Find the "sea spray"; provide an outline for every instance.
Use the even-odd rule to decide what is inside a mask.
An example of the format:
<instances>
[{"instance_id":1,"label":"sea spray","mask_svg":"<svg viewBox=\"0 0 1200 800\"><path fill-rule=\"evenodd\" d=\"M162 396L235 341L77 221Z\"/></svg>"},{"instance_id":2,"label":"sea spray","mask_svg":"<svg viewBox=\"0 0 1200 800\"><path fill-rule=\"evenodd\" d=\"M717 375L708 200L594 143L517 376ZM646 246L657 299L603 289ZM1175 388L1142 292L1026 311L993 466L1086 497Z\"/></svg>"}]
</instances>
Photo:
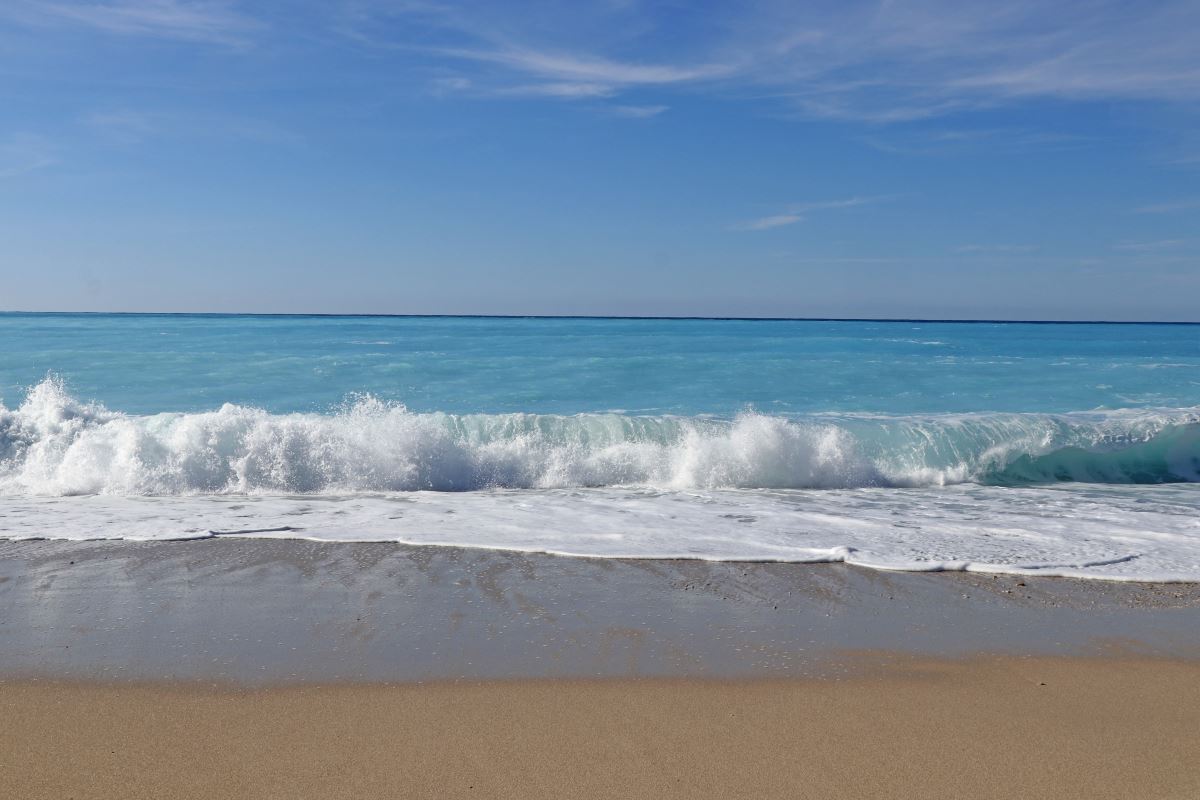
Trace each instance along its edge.
<instances>
[{"instance_id":1,"label":"sea spray","mask_svg":"<svg viewBox=\"0 0 1200 800\"><path fill-rule=\"evenodd\" d=\"M272 414L258 408L229 404L208 412L128 415L74 398L59 379L50 378L33 387L15 410L0 405L0 494L60 496L92 494L163 496L219 494L309 494L633 486L666 489L837 489L875 487L925 487L964 484L1024 485L1066 480L1124 485L1200 481L1200 409L1160 409L1056 414L987 413L898 416L837 414L786 418L747 411L731 419L672 416L412 413L401 405L359 395L327 414Z\"/></svg>"}]
</instances>

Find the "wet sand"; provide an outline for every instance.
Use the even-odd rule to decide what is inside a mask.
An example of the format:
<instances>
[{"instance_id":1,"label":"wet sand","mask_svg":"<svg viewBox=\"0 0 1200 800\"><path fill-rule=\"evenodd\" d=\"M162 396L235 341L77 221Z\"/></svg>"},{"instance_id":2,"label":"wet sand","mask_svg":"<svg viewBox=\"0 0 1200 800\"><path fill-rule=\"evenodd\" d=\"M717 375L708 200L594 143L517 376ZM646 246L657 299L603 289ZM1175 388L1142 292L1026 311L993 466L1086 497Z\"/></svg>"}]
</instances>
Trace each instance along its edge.
<instances>
[{"instance_id":1,"label":"wet sand","mask_svg":"<svg viewBox=\"0 0 1200 800\"><path fill-rule=\"evenodd\" d=\"M965 574L882 572L846 566L587 559L439 547L220 539L189 542L0 542L0 676L95 680L175 680L243 683L412 681L611 677L785 678L842 675L854 671L858 651L895 651L921 656L967 656L984 652L1021 655L1095 655L1117 652L1200 659L1200 584L1137 584Z\"/></svg>"},{"instance_id":2,"label":"wet sand","mask_svg":"<svg viewBox=\"0 0 1200 800\"><path fill-rule=\"evenodd\" d=\"M1148 585L980 575L883 573L839 565L726 564L680 561L613 561L400 545L211 540L173 543L2 542L0 550L0 794L20 798L457 797L1172 798L1200 797L1200 584Z\"/></svg>"}]
</instances>

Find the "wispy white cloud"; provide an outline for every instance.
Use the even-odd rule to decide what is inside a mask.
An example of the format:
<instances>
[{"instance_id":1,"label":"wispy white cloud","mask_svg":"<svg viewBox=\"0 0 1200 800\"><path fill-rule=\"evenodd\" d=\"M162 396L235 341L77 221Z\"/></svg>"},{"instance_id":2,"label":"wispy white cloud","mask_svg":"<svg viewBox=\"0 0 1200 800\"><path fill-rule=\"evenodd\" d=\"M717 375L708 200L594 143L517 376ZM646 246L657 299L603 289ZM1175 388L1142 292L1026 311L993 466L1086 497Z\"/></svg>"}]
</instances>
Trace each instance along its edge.
<instances>
[{"instance_id":1,"label":"wispy white cloud","mask_svg":"<svg viewBox=\"0 0 1200 800\"><path fill-rule=\"evenodd\" d=\"M708 10L702 27L691 13L646 3L579 5L555 13L542 6L524 9L455 2L357 0L354 30L360 38L366 35L452 62L478 65L477 90L547 83L544 95L588 97L650 87L663 89L713 87L773 98L807 117L861 121L881 125L911 122L1033 98L1127 100L1190 103L1200 98L1200 6L1192 0L1151 0L1137 4L1074 0L1049 5L1038 0L917 0L908 3L865 0L835 4L789 4L760 0ZM405 22L377 31L379 17Z\"/></svg>"},{"instance_id":2,"label":"wispy white cloud","mask_svg":"<svg viewBox=\"0 0 1200 800\"><path fill-rule=\"evenodd\" d=\"M115 141L130 144L138 143L158 133L162 126L159 116L141 112L124 109L112 111L94 112L85 116L83 121L90 128Z\"/></svg>"},{"instance_id":3,"label":"wispy white cloud","mask_svg":"<svg viewBox=\"0 0 1200 800\"><path fill-rule=\"evenodd\" d=\"M432 94L440 96L469 92L473 87L473 82L469 77L457 76L440 76L433 79L429 85Z\"/></svg>"},{"instance_id":4,"label":"wispy white cloud","mask_svg":"<svg viewBox=\"0 0 1200 800\"><path fill-rule=\"evenodd\" d=\"M401 50L472 69L471 93L477 95L512 95L589 98L608 96L630 89L688 84L711 80L732 72L732 67L712 60L688 61L665 57L656 46L641 55L616 57L604 52L604 43L647 32L643 3L564 4L560 7L525 8L465 0L446 2L419 0L354 0L343 5L336 29L351 40L368 47ZM623 35L614 37L609 27L617 19Z\"/></svg>"},{"instance_id":5,"label":"wispy white cloud","mask_svg":"<svg viewBox=\"0 0 1200 800\"><path fill-rule=\"evenodd\" d=\"M608 83L561 81L545 81L491 86L463 77L438 77L432 80L431 89L438 95L454 94L493 97L537 97L556 98L568 100L610 98L618 93L619 89ZM609 112L619 116L638 117L653 116L667 109L666 105L616 105L608 107Z\"/></svg>"},{"instance_id":6,"label":"wispy white cloud","mask_svg":"<svg viewBox=\"0 0 1200 800\"><path fill-rule=\"evenodd\" d=\"M802 213L820 210L837 209L847 208L878 203L893 199L893 195L876 195L872 196L857 196L844 199L805 203L793 206L793 212Z\"/></svg>"},{"instance_id":7,"label":"wispy white cloud","mask_svg":"<svg viewBox=\"0 0 1200 800\"><path fill-rule=\"evenodd\" d=\"M119 144L136 144L158 137L218 139L276 144L297 144L302 138L291 131L261 120L230 114L193 111L176 111L116 109L89 113L82 117L81 122L101 137Z\"/></svg>"},{"instance_id":8,"label":"wispy white cloud","mask_svg":"<svg viewBox=\"0 0 1200 800\"><path fill-rule=\"evenodd\" d=\"M926 127L918 129L896 130L870 133L859 140L871 148L887 153L908 156L956 155L986 149L990 152L1022 153L1034 150L1054 150L1080 147L1094 141L1085 136L1077 134L1019 128L932 129Z\"/></svg>"},{"instance_id":9,"label":"wispy white cloud","mask_svg":"<svg viewBox=\"0 0 1200 800\"><path fill-rule=\"evenodd\" d=\"M29 25L73 25L111 34L187 40L232 45L244 44L248 33L259 27L258 23L234 9L233 3L223 0L111 0L107 2L81 2L77 0L10 0L10 4L0 14Z\"/></svg>"},{"instance_id":10,"label":"wispy white cloud","mask_svg":"<svg viewBox=\"0 0 1200 800\"><path fill-rule=\"evenodd\" d=\"M1128 251L1145 252L1167 250L1182 247L1188 244L1190 240L1182 239L1162 239L1164 240L1142 241L1125 241L1117 243L1113 245L1114 249Z\"/></svg>"},{"instance_id":11,"label":"wispy white cloud","mask_svg":"<svg viewBox=\"0 0 1200 800\"><path fill-rule=\"evenodd\" d=\"M625 62L587 55L541 51L524 48L494 49L445 49L441 52L447 56L496 64L546 79L552 82L583 83L615 87L658 86L690 82L717 77L731 73L731 68L720 64L678 65Z\"/></svg>"},{"instance_id":12,"label":"wispy white cloud","mask_svg":"<svg viewBox=\"0 0 1200 800\"><path fill-rule=\"evenodd\" d=\"M757 231L766 230L790 225L801 222L806 218L802 215L793 213L786 213L782 214L772 215L745 222L735 226L736 230Z\"/></svg>"},{"instance_id":13,"label":"wispy white cloud","mask_svg":"<svg viewBox=\"0 0 1200 800\"><path fill-rule=\"evenodd\" d=\"M1023 244L984 244L977 243L963 245L955 248L955 252L966 254L1018 254L1034 252L1039 249L1037 245Z\"/></svg>"},{"instance_id":14,"label":"wispy white cloud","mask_svg":"<svg viewBox=\"0 0 1200 800\"><path fill-rule=\"evenodd\" d=\"M611 85L600 83L578 82L545 82L502 87L492 91L492 94L515 96L537 96L568 99L591 98L602 98L611 96L617 92Z\"/></svg>"},{"instance_id":15,"label":"wispy white cloud","mask_svg":"<svg viewBox=\"0 0 1200 800\"><path fill-rule=\"evenodd\" d=\"M1178 212L1196 209L1200 209L1200 198L1193 198L1168 202L1144 205L1133 209L1131 213L1140 214L1170 214Z\"/></svg>"},{"instance_id":16,"label":"wispy white cloud","mask_svg":"<svg viewBox=\"0 0 1200 800\"><path fill-rule=\"evenodd\" d=\"M59 160L55 153L54 149L46 139L30 133L16 133L0 141L0 179L12 178L57 164Z\"/></svg>"},{"instance_id":17,"label":"wispy white cloud","mask_svg":"<svg viewBox=\"0 0 1200 800\"><path fill-rule=\"evenodd\" d=\"M743 231L762 231L791 225L805 221L812 212L849 208L891 200L891 196L879 195L877 196L859 196L842 199L793 204L781 212L736 224L732 229Z\"/></svg>"},{"instance_id":18,"label":"wispy white cloud","mask_svg":"<svg viewBox=\"0 0 1200 800\"><path fill-rule=\"evenodd\" d=\"M1187 101L1200 97L1200 56L1193 44L1200 30L1200 10L1190 0L1161 0L1132 5L1083 0L1050 5L1032 0L1003 3L929 0L845 5L840 13L822 16L806 9L795 11L794 23L806 22L824 35L785 49L776 61L781 85L796 81L800 108L829 116L885 122L936 116L958 110L989 107L1029 97ZM769 83L773 78L758 71L756 77Z\"/></svg>"},{"instance_id":19,"label":"wispy white cloud","mask_svg":"<svg viewBox=\"0 0 1200 800\"><path fill-rule=\"evenodd\" d=\"M617 116L639 119L644 119L657 116L669 110L669 106L663 105L615 105L605 108L608 112Z\"/></svg>"},{"instance_id":20,"label":"wispy white cloud","mask_svg":"<svg viewBox=\"0 0 1200 800\"><path fill-rule=\"evenodd\" d=\"M358 46L405 53L427 76L433 93L593 100L655 90L652 104L640 96L623 104L643 109L669 102L668 92L719 92L722 96L753 97L805 118L854 121L895 128L969 111L989 110L1031 99L1130 101L1193 104L1200 99L1200 4L1192 0L1149 0L1137 4L1095 0L1071 0L1050 4L1037 0L849 0L837 4L793 3L763 0L706 8L703 15L675 4L620 2L551 4L491 3L478 0L340 0L301 6L321 24L307 26L309 40L329 36ZM246 0L0 0L0 17L32 26L72 26L109 34L240 45L271 33L263 21L280 10ZM1023 131L986 138L987 147L1058 147L1068 143L1063 134ZM867 138L876 149L918 153L957 146L954 141L910 141L889 134ZM281 18L275 33L289 29Z\"/></svg>"}]
</instances>

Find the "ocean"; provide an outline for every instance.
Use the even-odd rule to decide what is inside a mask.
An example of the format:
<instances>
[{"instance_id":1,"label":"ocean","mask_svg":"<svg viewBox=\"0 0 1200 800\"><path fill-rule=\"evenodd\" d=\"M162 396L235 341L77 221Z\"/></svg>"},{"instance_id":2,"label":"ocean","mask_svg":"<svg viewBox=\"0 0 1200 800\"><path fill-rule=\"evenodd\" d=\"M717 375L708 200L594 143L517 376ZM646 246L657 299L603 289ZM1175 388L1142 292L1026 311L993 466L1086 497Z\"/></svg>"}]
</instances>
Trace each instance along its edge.
<instances>
[{"instance_id":1,"label":"ocean","mask_svg":"<svg viewBox=\"0 0 1200 800\"><path fill-rule=\"evenodd\" d=\"M1200 325L654 319L44 314L0 313L0 538L163 540L229 536L399 542L547 552L575 556L847 563L890 570L964 570L1140 581L1200 580Z\"/></svg>"}]
</instances>

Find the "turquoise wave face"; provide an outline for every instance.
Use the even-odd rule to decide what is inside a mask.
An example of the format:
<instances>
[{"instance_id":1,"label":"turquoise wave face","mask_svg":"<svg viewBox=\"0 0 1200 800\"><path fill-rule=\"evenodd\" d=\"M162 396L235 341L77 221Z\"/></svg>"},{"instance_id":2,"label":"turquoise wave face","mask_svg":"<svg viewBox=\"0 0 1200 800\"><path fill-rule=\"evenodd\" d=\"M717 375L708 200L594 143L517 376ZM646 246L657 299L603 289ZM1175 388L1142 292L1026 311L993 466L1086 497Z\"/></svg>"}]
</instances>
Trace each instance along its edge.
<instances>
[{"instance_id":1,"label":"turquoise wave face","mask_svg":"<svg viewBox=\"0 0 1200 800\"><path fill-rule=\"evenodd\" d=\"M1003 412L912 416L825 415L787 418L746 412L732 419L670 416L416 413L366 396L332 414L273 414L262 409L226 404L216 411L131 416L73 398L59 381L48 380L34 388L16 410L0 406L0 494L52 496L98 494L166 496L239 493L318 494L392 491L636 487L672 490L927 487L966 483L1010 485L1073 481L1134 484L1196 481L1200 476L1200 410L1134 410L1057 415Z\"/></svg>"},{"instance_id":2,"label":"turquoise wave face","mask_svg":"<svg viewBox=\"0 0 1200 800\"><path fill-rule=\"evenodd\" d=\"M790 417L836 412L906 415L976 412L1058 413L1119 408L1189 408L1200 405L1200 326L985 324L760 321L161 316L0 314L0 398L13 409L50 373L61 375L74 395L131 414L214 411L226 403L269 411L331 413L355 392L421 412L562 415L616 411L626 415L711 415L728 421L744 412Z\"/></svg>"},{"instance_id":3,"label":"turquoise wave face","mask_svg":"<svg viewBox=\"0 0 1200 800\"><path fill-rule=\"evenodd\" d=\"M1182 425L1168 425L1144 441L1129 443L1110 449L1072 445L1043 454L1023 453L1002 467L993 470L983 475L983 482L999 485L1026 485L1042 483L1066 482L1122 484L1151 484L1194 482L1200 481L1200 425L1191 423Z\"/></svg>"}]
</instances>

